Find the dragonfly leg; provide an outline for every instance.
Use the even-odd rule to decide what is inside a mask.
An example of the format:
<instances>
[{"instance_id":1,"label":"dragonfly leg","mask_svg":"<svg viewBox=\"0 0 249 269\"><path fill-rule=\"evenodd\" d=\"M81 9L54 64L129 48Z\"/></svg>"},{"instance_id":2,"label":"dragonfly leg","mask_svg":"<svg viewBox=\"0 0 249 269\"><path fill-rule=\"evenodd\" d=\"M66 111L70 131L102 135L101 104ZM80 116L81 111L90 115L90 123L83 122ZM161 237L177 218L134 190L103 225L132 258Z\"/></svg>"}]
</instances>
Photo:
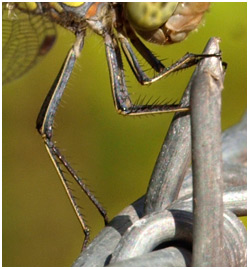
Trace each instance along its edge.
<instances>
[{"instance_id":1,"label":"dragonfly leg","mask_svg":"<svg viewBox=\"0 0 249 269\"><path fill-rule=\"evenodd\" d=\"M66 192L72 205L76 215L79 220L83 230L85 236L82 248L83 249L86 247L89 240L90 235L90 231L88 227L86 225L84 218L81 213L80 210L79 206L78 206L72 193L70 187L66 178L59 164L63 164L66 168L69 164L68 163L55 146L53 142L49 139L44 139L46 149L54 165L63 185Z\"/></svg>"},{"instance_id":2,"label":"dragonfly leg","mask_svg":"<svg viewBox=\"0 0 249 269\"><path fill-rule=\"evenodd\" d=\"M188 108L178 105L174 104L168 105L170 104L158 104L156 101L152 104L133 104L131 100L126 86L122 60L120 51L117 39L113 36L106 34L104 37L105 43L107 60L108 64L111 83L114 102L114 104L118 112L125 115L137 115L157 113L173 112L188 111Z\"/></svg>"},{"instance_id":3,"label":"dragonfly leg","mask_svg":"<svg viewBox=\"0 0 249 269\"><path fill-rule=\"evenodd\" d=\"M63 184L70 201L79 220L85 234L85 238L83 247L85 247L89 239L89 230L81 213L73 195L72 194L65 175L60 166L64 166L69 173L97 208L103 217L106 224L108 221L106 212L104 209L95 197L74 170L66 159L60 152L52 140L53 136L53 125L56 112L62 96L67 84L73 69L76 60L83 46L83 35L82 37L77 38L76 42L69 52L53 84L44 101L37 119L36 126L38 131L44 140L45 145L49 155Z\"/></svg>"},{"instance_id":4,"label":"dragonfly leg","mask_svg":"<svg viewBox=\"0 0 249 269\"><path fill-rule=\"evenodd\" d=\"M140 40L133 31L132 29L128 28L129 31L129 40L124 33L119 32L118 39L121 44L122 49L129 64L134 74L139 82L143 85L152 83L168 75L173 72L190 67L198 63L202 59L208 57L221 57L221 54L198 54L188 53L179 60L168 67L165 67L153 54ZM142 69L137 58L136 57L133 51L129 41L130 40L134 46L137 50L158 74L154 78L149 78Z\"/></svg>"}]
</instances>

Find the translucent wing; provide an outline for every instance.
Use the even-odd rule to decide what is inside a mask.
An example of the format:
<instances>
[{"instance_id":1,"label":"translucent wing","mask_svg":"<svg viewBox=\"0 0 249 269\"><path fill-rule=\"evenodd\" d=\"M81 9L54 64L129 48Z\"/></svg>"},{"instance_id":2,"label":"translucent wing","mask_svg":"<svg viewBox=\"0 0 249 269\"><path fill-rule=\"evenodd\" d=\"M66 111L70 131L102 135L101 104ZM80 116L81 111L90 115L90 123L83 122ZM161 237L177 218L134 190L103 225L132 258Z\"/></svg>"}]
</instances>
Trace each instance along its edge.
<instances>
[{"instance_id":1,"label":"translucent wing","mask_svg":"<svg viewBox=\"0 0 249 269\"><path fill-rule=\"evenodd\" d=\"M4 2L3 7L3 12L2 16L3 20L2 29L2 37L3 45L2 49L3 61L3 74L2 78L3 84L18 78L30 69L43 56L50 50L56 38L56 30L55 25L44 16L21 11L10 4Z\"/></svg>"}]
</instances>

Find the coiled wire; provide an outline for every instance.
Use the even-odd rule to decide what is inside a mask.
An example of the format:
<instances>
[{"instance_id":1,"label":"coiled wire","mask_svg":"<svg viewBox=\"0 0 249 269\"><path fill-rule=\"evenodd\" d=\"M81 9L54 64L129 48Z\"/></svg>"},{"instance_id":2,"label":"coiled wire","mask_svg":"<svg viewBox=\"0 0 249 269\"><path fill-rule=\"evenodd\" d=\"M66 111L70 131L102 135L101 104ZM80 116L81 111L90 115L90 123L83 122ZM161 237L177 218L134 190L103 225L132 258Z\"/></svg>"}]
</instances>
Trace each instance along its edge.
<instances>
[{"instance_id":1,"label":"coiled wire","mask_svg":"<svg viewBox=\"0 0 249 269\"><path fill-rule=\"evenodd\" d=\"M73 266L150 267L161 266L167 267L200 266L222 266L239 267L246 266L246 229L237 216L246 216L246 123L246 116L244 116L240 123L227 130L221 135L220 126L220 114L221 94L225 72L218 57L211 57L200 62L192 77L181 101L183 105L191 103L191 110L203 110L198 113L198 119L190 113L181 114L176 113L164 142L152 175L147 194L136 201L121 212L109 223L80 255L75 262ZM219 53L219 39L211 38L203 53ZM210 141L203 141L208 144L214 143L205 153L203 158L201 151L203 147L199 127L203 128L202 132L210 137ZM206 171L208 162L215 160L209 174L199 179L199 175ZM218 192L211 192L208 197L204 196L213 185L217 185ZM188 167L191 160L191 142L192 144L192 162L199 161L192 167ZM198 210L198 203L201 198L202 208L208 210ZM202 97L209 106L203 108ZM194 126L198 120L203 123L201 126ZM196 183L196 180L202 180L205 184ZM194 89L198 85L197 97ZM212 108L212 113L204 110ZM193 200L195 202L193 215Z\"/></svg>"}]
</instances>

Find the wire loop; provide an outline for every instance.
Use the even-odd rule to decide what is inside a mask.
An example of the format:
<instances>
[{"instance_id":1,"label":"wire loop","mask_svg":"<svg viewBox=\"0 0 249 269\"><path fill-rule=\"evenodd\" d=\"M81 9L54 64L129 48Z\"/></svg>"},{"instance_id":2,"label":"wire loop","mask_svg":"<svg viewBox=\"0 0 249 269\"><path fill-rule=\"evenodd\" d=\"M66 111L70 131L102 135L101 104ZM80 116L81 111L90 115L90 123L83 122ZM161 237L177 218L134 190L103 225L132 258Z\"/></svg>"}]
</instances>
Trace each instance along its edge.
<instances>
[{"instance_id":1,"label":"wire loop","mask_svg":"<svg viewBox=\"0 0 249 269\"><path fill-rule=\"evenodd\" d=\"M241 267L246 265L246 229L237 216L245 216L247 196L246 185L246 115L238 124L223 132L222 137L220 131L215 132L220 139L216 139L209 122L209 126L202 126L204 133L211 137L217 145L214 150L211 146L205 154L206 158L202 159L200 164L189 167L191 155L191 144L195 143L195 135L199 135L197 131L191 130L190 121L202 121L202 119L186 113L176 113L157 160L148 189L147 194L130 205L121 212L109 223L80 255L72 266L128 266L145 267L166 266L172 267L195 266L199 265ZM221 66L221 60L213 57L204 60L199 63L191 79L182 99L182 104L189 103L190 96L197 82L199 92L204 89L221 91L223 87L224 71ZM219 93L215 100L209 99L205 101L215 108L207 117L209 121L214 121L214 127L220 129L220 111L221 97ZM201 169L206 169L205 165L213 158L219 158L219 153L224 163L218 161L210 168L219 173L200 179L208 185L196 183L198 179L197 172ZM211 38L203 53L210 53L219 52L219 39ZM211 184L219 184L220 191L216 194L211 193L209 197L205 197L205 189L210 188ZM204 201L205 210L198 211L198 205L200 192ZM192 160L196 159L196 151L192 151ZM219 202L214 210L209 210L217 201ZM201 140L197 146L201 147L203 142ZM206 230L201 230L204 224ZM208 232L210 236L203 236ZM200 113L199 117L205 117ZM202 101L197 99L197 103ZM204 219L204 223L199 222ZM221 176L217 178L220 172Z\"/></svg>"}]
</instances>

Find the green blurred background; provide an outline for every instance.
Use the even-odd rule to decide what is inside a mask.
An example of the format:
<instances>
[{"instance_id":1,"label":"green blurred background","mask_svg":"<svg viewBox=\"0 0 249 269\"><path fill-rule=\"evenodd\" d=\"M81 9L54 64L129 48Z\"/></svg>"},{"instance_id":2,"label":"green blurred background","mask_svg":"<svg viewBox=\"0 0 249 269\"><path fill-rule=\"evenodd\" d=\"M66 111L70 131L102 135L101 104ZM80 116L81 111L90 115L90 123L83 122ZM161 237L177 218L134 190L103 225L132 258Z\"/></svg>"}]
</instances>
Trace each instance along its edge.
<instances>
[{"instance_id":1,"label":"green blurred background","mask_svg":"<svg viewBox=\"0 0 249 269\"><path fill-rule=\"evenodd\" d=\"M22 78L3 87L3 266L70 266L79 253L83 240L83 233L41 139L34 126L39 109L74 39L72 34L58 28L58 39L55 46L45 58ZM116 112L113 105L103 42L101 38L91 32L86 39L84 50L77 64L64 96L56 118L55 139L65 155L80 175L87 179L87 183L107 210L110 219L125 207L145 193L155 161L173 115L169 114L136 118L119 116ZM220 37L224 61L228 63L222 107L222 128L226 129L239 121L246 109L247 39L247 3L213 3L205 20L205 26L200 27L198 33L191 34L187 40L182 43L166 47L147 44L160 58L166 58L167 65L178 59L188 51L198 53L202 51L210 37L215 36ZM142 87L136 81L126 63L125 65L127 82L133 101L140 96L166 98L179 100L194 69L177 73L148 87ZM103 227L103 220L84 194L77 193L93 238Z\"/></svg>"}]
</instances>

